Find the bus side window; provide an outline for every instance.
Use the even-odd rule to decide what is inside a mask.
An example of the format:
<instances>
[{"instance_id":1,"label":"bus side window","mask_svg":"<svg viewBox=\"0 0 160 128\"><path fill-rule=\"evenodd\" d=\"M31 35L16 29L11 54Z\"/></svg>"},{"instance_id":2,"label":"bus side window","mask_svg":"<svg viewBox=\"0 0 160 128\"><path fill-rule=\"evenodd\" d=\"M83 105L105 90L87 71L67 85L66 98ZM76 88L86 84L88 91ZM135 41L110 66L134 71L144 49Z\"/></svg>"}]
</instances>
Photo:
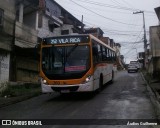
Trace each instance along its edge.
<instances>
[{"instance_id":1,"label":"bus side window","mask_svg":"<svg viewBox=\"0 0 160 128\"><path fill-rule=\"evenodd\" d=\"M95 44L92 48L93 52L93 56L97 56L98 53L98 49L96 45Z\"/></svg>"},{"instance_id":2,"label":"bus side window","mask_svg":"<svg viewBox=\"0 0 160 128\"><path fill-rule=\"evenodd\" d=\"M109 61L109 49L107 47L106 51L107 57L107 61Z\"/></svg>"},{"instance_id":3,"label":"bus side window","mask_svg":"<svg viewBox=\"0 0 160 128\"><path fill-rule=\"evenodd\" d=\"M93 42L92 45L92 52L93 56L92 54L93 58L93 62L96 63L98 62L98 48L96 42L92 41Z\"/></svg>"},{"instance_id":4,"label":"bus side window","mask_svg":"<svg viewBox=\"0 0 160 128\"><path fill-rule=\"evenodd\" d=\"M102 61L102 46L98 44L98 60L99 62Z\"/></svg>"},{"instance_id":5,"label":"bus side window","mask_svg":"<svg viewBox=\"0 0 160 128\"><path fill-rule=\"evenodd\" d=\"M108 61L111 61L111 51L112 50L108 49Z\"/></svg>"},{"instance_id":6,"label":"bus side window","mask_svg":"<svg viewBox=\"0 0 160 128\"><path fill-rule=\"evenodd\" d=\"M103 45L102 48L102 61L106 61L107 59L106 53L106 49Z\"/></svg>"},{"instance_id":7,"label":"bus side window","mask_svg":"<svg viewBox=\"0 0 160 128\"><path fill-rule=\"evenodd\" d=\"M116 54L114 52L114 61L116 61Z\"/></svg>"}]
</instances>

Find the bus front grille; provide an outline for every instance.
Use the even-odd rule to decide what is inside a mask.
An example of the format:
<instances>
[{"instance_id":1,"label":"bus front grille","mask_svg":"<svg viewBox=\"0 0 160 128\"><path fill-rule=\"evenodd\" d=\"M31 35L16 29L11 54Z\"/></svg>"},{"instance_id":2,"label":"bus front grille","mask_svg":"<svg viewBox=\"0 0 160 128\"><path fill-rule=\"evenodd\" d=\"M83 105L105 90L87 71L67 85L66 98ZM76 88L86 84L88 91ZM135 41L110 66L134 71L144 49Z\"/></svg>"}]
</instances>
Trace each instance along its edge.
<instances>
[{"instance_id":1,"label":"bus front grille","mask_svg":"<svg viewBox=\"0 0 160 128\"><path fill-rule=\"evenodd\" d=\"M77 91L79 87L80 86L75 86L73 87L52 87L51 86L52 90L59 92L65 90L69 90L71 92Z\"/></svg>"}]
</instances>

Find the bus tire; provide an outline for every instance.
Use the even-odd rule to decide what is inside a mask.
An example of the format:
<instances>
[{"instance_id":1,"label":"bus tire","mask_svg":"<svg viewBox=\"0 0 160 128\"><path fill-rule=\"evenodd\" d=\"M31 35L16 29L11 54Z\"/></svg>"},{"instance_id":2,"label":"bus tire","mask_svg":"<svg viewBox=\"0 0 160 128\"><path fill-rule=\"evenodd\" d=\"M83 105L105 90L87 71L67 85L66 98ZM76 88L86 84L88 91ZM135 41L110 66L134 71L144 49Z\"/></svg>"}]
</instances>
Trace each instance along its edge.
<instances>
[{"instance_id":1,"label":"bus tire","mask_svg":"<svg viewBox=\"0 0 160 128\"><path fill-rule=\"evenodd\" d=\"M99 83L99 87L97 91L98 93L101 92L103 84L103 77L104 76L100 75Z\"/></svg>"}]
</instances>

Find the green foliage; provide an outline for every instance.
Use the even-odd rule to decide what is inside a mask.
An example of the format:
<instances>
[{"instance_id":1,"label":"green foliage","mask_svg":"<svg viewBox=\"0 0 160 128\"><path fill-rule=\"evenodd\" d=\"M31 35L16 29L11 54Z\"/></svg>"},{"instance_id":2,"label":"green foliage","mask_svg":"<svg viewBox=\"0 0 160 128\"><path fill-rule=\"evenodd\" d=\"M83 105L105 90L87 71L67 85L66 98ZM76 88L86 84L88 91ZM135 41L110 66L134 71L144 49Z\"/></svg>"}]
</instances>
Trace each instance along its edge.
<instances>
[{"instance_id":1,"label":"green foliage","mask_svg":"<svg viewBox=\"0 0 160 128\"><path fill-rule=\"evenodd\" d=\"M4 92L8 90L9 86L8 82L2 82L4 83L0 83L0 96L3 95Z\"/></svg>"}]
</instances>

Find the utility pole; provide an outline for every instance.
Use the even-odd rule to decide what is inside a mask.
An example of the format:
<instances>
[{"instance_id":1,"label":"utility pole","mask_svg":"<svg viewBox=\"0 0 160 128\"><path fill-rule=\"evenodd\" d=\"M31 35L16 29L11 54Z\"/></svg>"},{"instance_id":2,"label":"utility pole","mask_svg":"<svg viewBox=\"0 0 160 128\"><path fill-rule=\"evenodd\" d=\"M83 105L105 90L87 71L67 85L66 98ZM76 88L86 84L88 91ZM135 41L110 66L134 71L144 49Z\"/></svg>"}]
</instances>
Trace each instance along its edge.
<instances>
[{"instance_id":1,"label":"utility pole","mask_svg":"<svg viewBox=\"0 0 160 128\"><path fill-rule=\"evenodd\" d=\"M144 36L144 51L145 55L144 60L144 66L146 69L146 64L148 61L147 57L148 59L147 54L147 44L146 33L145 22L144 11L139 11L137 12L133 12L133 14L135 14L142 13L143 15L143 22Z\"/></svg>"},{"instance_id":2,"label":"utility pole","mask_svg":"<svg viewBox=\"0 0 160 128\"><path fill-rule=\"evenodd\" d=\"M82 33L84 33L84 29L83 18L83 14L82 16L81 23L81 27Z\"/></svg>"}]
</instances>

